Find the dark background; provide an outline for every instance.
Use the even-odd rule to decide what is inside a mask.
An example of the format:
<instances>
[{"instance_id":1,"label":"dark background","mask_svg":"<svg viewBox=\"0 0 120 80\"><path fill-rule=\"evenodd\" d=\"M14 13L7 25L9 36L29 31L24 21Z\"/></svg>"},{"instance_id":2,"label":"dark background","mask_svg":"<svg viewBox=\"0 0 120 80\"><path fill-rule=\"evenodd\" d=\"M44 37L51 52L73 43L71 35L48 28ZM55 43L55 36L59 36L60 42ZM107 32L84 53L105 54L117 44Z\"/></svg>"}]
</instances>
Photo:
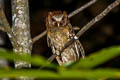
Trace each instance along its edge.
<instances>
[{"instance_id":1,"label":"dark background","mask_svg":"<svg viewBox=\"0 0 120 80\"><path fill-rule=\"evenodd\" d=\"M100 21L93 26L84 34L80 37L80 40L84 47L86 54L87 55L100 50L107 47L119 45L120 43L120 7L116 7L105 17ZM91 0L29 0L30 21L31 29L31 34L32 38L36 36L42 32L46 29L45 24L45 19L49 11L58 10L67 11L68 14L76 9L80 7L86 3L90 1ZM72 25L74 26L78 26L81 28L86 24L93 18L99 14L101 12L110 4L115 0L98 0L97 2L88 8L76 15L71 18L70 19ZM32 54L39 55L43 56L47 58L51 55L52 55L51 49L47 46L46 36L45 36L39 40L33 45L33 49ZM1 36L0 34L1 41L3 38L3 44L0 44L1 47L6 48L11 50L12 48L11 44L5 32L0 32ZM7 17L8 20L11 26L12 23L11 20L11 5L10 0L5 0L5 10ZM119 57L118 57L104 64L104 66L111 67L119 67ZM109 56L109 53L108 54Z\"/></svg>"}]
</instances>

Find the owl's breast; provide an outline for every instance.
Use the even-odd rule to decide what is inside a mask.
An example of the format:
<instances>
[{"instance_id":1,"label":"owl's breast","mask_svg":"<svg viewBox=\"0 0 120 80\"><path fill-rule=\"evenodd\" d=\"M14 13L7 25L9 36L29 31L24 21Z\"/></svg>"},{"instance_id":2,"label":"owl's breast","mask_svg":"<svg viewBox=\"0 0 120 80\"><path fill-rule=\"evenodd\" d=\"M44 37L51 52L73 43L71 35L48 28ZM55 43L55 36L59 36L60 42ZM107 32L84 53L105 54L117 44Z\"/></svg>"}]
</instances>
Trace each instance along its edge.
<instances>
[{"instance_id":1,"label":"owl's breast","mask_svg":"<svg viewBox=\"0 0 120 80\"><path fill-rule=\"evenodd\" d=\"M56 48L59 47L63 47L65 43L66 43L70 40L69 37L69 30L65 29L62 29L58 30L52 33L51 34L50 36Z\"/></svg>"}]
</instances>

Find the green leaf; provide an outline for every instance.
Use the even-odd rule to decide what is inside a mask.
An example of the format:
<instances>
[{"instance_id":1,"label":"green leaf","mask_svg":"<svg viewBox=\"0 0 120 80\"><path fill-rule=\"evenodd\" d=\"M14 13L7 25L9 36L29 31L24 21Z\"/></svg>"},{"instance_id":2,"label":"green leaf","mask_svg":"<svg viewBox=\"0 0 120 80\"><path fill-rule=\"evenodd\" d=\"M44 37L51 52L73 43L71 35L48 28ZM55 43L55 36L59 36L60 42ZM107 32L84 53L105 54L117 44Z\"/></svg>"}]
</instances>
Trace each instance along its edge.
<instances>
[{"instance_id":1,"label":"green leaf","mask_svg":"<svg viewBox=\"0 0 120 80\"><path fill-rule=\"evenodd\" d=\"M59 73L61 78L66 78L73 79L71 78L76 79L80 79L78 78L85 79L97 79L104 78L102 79L106 78L104 79L108 78L112 78L117 79L115 78L120 78L120 70L118 69L99 69L93 70L85 69L87 70L84 69L80 70L82 69L78 70L72 70L60 71L60 73Z\"/></svg>"},{"instance_id":2,"label":"green leaf","mask_svg":"<svg viewBox=\"0 0 120 80\"><path fill-rule=\"evenodd\" d=\"M109 60L110 60L120 55L120 46L113 46L115 47L106 48L97 52L93 53L84 59L79 59L81 60L77 62L70 67L74 68L84 68L88 69L93 68L106 62Z\"/></svg>"},{"instance_id":3,"label":"green leaf","mask_svg":"<svg viewBox=\"0 0 120 80\"><path fill-rule=\"evenodd\" d=\"M0 78L6 77L13 78L22 77L20 76L25 77L31 77L35 78L50 79L82 79L80 80L85 79L98 79L102 78L109 79L109 78L118 79L116 78L120 79L120 70L118 69L104 69L88 70L83 70L85 69L81 70L66 70L58 72L49 71L45 70L30 69L28 70L29 69L24 69L16 70L14 69L10 70L0 69Z\"/></svg>"},{"instance_id":4,"label":"green leaf","mask_svg":"<svg viewBox=\"0 0 120 80\"><path fill-rule=\"evenodd\" d=\"M42 78L56 78L57 77L56 73L51 71L46 70L42 70L38 69L40 70L36 69L17 69L19 70L15 69L8 70L4 69L0 69L0 78L8 77L9 78L17 78L22 76L23 77L29 77Z\"/></svg>"},{"instance_id":5,"label":"green leaf","mask_svg":"<svg viewBox=\"0 0 120 80\"><path fill-rule=\"evenodd\" d=\"M44 57L36 56L31 56L26 54L20 53L22 54L17 53L19 54L13 52L2 49L0 49L0 57L6 59L10 61L24 61L32 64L38 66L43 66L55 68L58 67L56 65L49 62L47 61L49 60L42 58Z\"/></svg>"}]
</instances>

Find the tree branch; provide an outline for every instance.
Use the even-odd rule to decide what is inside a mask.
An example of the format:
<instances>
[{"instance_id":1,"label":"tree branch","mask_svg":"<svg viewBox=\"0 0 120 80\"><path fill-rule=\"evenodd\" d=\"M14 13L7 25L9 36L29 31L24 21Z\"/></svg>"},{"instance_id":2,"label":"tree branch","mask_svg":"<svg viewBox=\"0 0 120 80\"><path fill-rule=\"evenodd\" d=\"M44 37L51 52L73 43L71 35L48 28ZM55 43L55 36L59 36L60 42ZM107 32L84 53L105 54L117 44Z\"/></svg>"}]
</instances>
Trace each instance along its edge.
<instances>
[{"instance_id":1,"label":"tree branch","mask_svg":"<svg viewBox=\"0 0 120 80\"><path fill-rule=\"evenodd\" d=\"M37 36L32 39L33 43L33 44L38 40L44 36L46 35L47 31L45 29L45 31L41 33Z\"/></svg>"},{"instance_id":2,"label":"tree branch","mask_svg":"<svg viewBox=\"0 0 120 80\"><path fill-rule=\"evenodd\" d=\"M14 48L18 46L17 42L14 35L13 36L13 32L12 32L9 24L6 17L4 12L3 9L0 8L0 17L2 24L0 27L1 29L2 30L6 32L7 32L9 38Z\"/></svg>"},{"instance_id":3,"label":"tree branch","mask_svg":"<svg viewBox=\"0 0 120 80\"><path fill-rule=\"evenodd\" d=\"M0 58L0 68L3 67L1 68L5 68L9 67L8 61L6 59L2 58ZM4 0L0 0L0 9L4 10ZM6 32L1 20L0 18L0 30ZM9 80L9 78L3 78L0 80ZM1 14L1 16L2 16L2 15ZM3 41L3 40L2 39L2 41Z\"/></svg>"},{"instance_id":4,"label":"tree branch","mask_svg":"<svg viewBox=\"0 0 120 80\"><path fill-rule=\"evenodd\" d=\"M17 42L20 46L14 48L14 52L17 52L17 54L24 54L31 55L32 45L32 41L30 31L30 26L29 15L29 11L28 0L11 0L12 6L12 29L13 33L15 36ZM23 61L15 61L15 67L16 69L27 68L31 68L31 64ZM20 78L19 76L19 80L33 80L32 78L26 77L21 76Z\"/></svg>"},{"instance_id":5,"label":"tree branch","mask_svg":"<svg viewBox=\"0 0 120 80\"><path fill-rule=\"evenodd\" d=\"M40 34L32 39L34 45L35 42L41 38L46 35L47 31L46 30ZM73 27L73 30L80 30L80 28L76 26L77 27Z\"/></svg>"},{"instance_id":6,"label":"tree branch","mask_svg":"<svg viewBox=\"0 0 120 80\"><path fill-rule=\"evenodd\" d=\"M120 4L120 0L117 0L115 1L106 8L106 9L93 19L87 24L78 32L74 38L67 42L60 52L60 56L61 54L64 50L66 48L70 45L76 40L77 40L76 37L78 38L84 33L97 22L99 21L104 17L114 8ZM54 54L48 59L51 63L55 58L59 55Z\"/></svg>"},{"instance_id":7,"label":"tree branch","mask_svg":"<svg viewBox=\"0 0 120 80\"><path fill-rule=\"evenodd\" d=\"M22 53L20 52L28 54L30 55L31 54L32 46L32 42L30 32L30 28L29 15L28 0L11 0L12 2L12 29L13 33L15 36L17 42L20 46L19 47L15 47L14 50L15 52L20 53ZM17 61L15 64L15 68L30 67L31 67L31 64L25 63L27 62Z\"/></svg>"},{"instance_id":8,"label":"tree branch","mask_svg":"<svg viewBox=\"0 0 120 80\"><path fill-rule=\"evenodd\" d=\"M68 15L68 18L70 18L75 15L82 11L96 2L98 0L92 0L90 1L81 7L72 12Z\"/></svg>"},{"instance_id":9,"label":"tree branch","mask_svg":"<svg viewBox=\"0 0 120 80\"><path fill-rule=\"evenodd\" d=\"M68 15L68 18L70 18L75 15L82 11L88 7L96 2L98 0L91 0L91 1L79 8L72 12ZM44 31L32 39L33 43L34 43L41 38L46 35L47 31L46 30Z\"/></svg>"},{"instance_id":10,"label":"tree branch","mask_svg":"<svg viewBox=\"0 0 120 80\"><path fill-rule=\"evenodd\" d=\"M0 25L0 30L5 32L4 26Z\"/></svg>"}]
</instances>

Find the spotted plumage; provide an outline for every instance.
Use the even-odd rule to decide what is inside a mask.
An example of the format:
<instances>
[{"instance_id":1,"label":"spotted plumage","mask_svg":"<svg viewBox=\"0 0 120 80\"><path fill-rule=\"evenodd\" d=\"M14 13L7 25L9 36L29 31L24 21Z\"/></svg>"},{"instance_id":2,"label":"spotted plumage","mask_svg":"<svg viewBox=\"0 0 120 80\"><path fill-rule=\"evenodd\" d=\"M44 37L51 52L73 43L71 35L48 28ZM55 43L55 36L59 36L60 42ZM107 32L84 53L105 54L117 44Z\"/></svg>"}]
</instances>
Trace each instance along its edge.
<instances>
[{"instance_id":1,"label":"spotted plumage","mask_svg":"<svg viewBox=\"0 0 120 80\"><path fill-rule=\"evenodd\" d=\"M79 60L80 56L80 52L83 58L85 54L85 53L83 48L80 42L78 41L80 40L77 40L64 50L64 52L62 52L61 55L58 54L60 54L59 51L60 51L69 40L75 36L75 34L73 30L69 20L68 17L67 13L65 11L61 12L63 11L52 11L54 12L49 12L47 17L46 20L47 36L47 38L48 46L51 47L53 54L55 54L59 55L59 56L56 57L57 60L60 65L62 65L70 62L74 62L78 60Z\"/></svg>"}]
</instances>

